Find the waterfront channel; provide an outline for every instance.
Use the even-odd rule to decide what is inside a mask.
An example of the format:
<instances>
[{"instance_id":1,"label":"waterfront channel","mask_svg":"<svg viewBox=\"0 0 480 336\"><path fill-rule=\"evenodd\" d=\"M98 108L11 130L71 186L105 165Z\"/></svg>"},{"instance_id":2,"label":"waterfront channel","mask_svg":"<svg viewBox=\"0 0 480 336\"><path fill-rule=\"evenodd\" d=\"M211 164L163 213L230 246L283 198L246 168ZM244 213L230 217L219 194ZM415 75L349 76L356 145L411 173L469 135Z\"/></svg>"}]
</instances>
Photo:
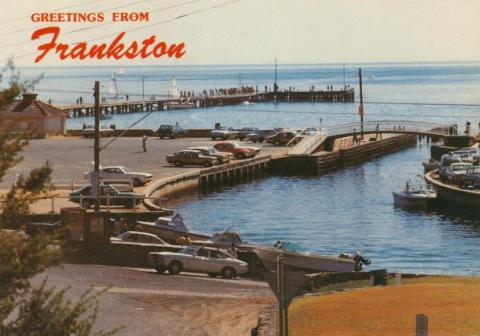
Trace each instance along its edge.
<instances>
[{"instance_id":1,"label":"waterfront channel","mask_svg":"<svg viewBox=\"0 0 480 336\"><path fill-rule=\"evenodd\" d=\"M412 212L393 207L392 191L401 189L409 178L417 184L416 175L423 172L422 161L430 157L430 145L423 142L415 147L378 158L362 164L319 176L299 177L273 176L232 187L224 187L206 194L190 194L168 204L174 210L180 212L193 229L208 232L220 231L231 224L249 242L272 244L277 240L291 241L301 249L327 255L335 255L343 252L362 251L373 260L372 269L385 268L391 271L438 274L477 274L480 270L480 224L478 220L458 215L438 208L427 212L420 211Z\"/></svg>"}]
</instances>

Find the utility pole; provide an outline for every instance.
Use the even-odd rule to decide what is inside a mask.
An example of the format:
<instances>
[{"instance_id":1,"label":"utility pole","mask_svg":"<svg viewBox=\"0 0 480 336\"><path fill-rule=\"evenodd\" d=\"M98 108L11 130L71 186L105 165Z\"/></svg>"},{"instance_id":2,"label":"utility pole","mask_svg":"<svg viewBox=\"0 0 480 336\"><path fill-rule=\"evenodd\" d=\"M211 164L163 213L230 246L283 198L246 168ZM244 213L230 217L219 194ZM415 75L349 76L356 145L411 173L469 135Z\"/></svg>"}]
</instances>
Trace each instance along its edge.
<instances>
[{"instance_id":1,"label":"utility pole","mask_svg":"<svg viewBox=\"0 0 480 336\"><path fill-rule=\"evenodd\" d=\"M345 63L343 63L343 82L344 88L346 87L345 74Z\"/></svg>"},{"instance_id":2,"label":"utility pole","mask_svg":"<svg viewBox=\"0 0 480 336\"><path fill-rule=\"evenodd\" d=\"M100 160L100 103L100 82L95 80L94 94L95 102L94 106L95 112L95 129L94 152L94 164L95 186L95 210L97 213L100 209L100 180L99 176Z\"/></svg>"},{"instance_id":3,"label":"utility pole","mask_svg":"<svg viewBox=\"0 0 480 336\"><path fill-rule=\"evenodd\" d=\"M277 59L275 56L275 72L274 87L274 93L276 93L278 88L277 81Z\"/></svg>"},{"instance_id":4,"label":"utility pole","mask_svg":"<svg viewBox=\"0 0 480 336\"><path fill-rule=\"evenodd\" d=\"M359 110L361 126L361 137L363 140L364 132L364 115L363 96L362 77L362 71L360 67L359 69L359 78L360 96L360 103Z\"/></svg>"}]
</instances>

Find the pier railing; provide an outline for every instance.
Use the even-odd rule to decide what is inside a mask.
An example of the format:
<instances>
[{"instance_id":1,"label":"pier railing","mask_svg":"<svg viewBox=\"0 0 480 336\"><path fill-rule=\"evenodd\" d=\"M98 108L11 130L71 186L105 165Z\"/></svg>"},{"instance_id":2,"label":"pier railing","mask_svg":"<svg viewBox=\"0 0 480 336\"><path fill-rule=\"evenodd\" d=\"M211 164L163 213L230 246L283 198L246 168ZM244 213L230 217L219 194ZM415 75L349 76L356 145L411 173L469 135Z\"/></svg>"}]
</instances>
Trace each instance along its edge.
<instances>
[{"instance_id":1,"label":"pier railing","mask_svg":"<svg viewBox=\"0 0 480 336\"><path fill-rule=\"evenodd\" d=\"M456 135L453 126L454 125L418 121L392 120L388 121L369 121L363 123L363 132L373 133L377 132L380 133L384 132L393 133L397 132L400 133L412 133L430 135L441 135L445 136L452 135ZM326 130L328 136L337 136L345 135L360 134L362 130L362 124L358 122L359 123L351 123L332 126L327 127ZM456 131L460 134L460 131Z\"/></svg>"}]
</instances>

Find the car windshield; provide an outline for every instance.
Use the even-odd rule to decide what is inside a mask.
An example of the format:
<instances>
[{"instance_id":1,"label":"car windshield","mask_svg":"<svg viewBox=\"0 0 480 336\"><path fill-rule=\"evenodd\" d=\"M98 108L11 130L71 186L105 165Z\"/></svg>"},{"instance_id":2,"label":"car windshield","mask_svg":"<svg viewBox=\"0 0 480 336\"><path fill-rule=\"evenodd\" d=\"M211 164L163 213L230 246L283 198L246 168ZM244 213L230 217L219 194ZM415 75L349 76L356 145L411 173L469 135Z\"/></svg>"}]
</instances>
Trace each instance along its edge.
<instances>
[{"instance_id":1,"label":"car windshield","mask_svg":"<svg viewBox=\"0 0 480 336\"><path fill-rule=\"evenodd\" d=\"M127 167L123 166L119 168L122 170L123 170L124 173L129 173L129 171Z\"/></svg>"},{"instance_id":2,"label":"car windshield","mask_svg":"<svg viewBox=\"0 0 480 336\"><path fill-rule=\"evenodd\" d=\"M199 248L195 246L188 246L184 248L178 253L193 255Z\"/></svg>"},{"instance_id":3,"label":"car windshield","mask_svg":"<svg viewBox=\"0 0 480 336\"><path fill-rule=\"evenodd\" d=\"M213 154L214 154L218 151L214 148L212 147L210 147L207 149L208 153Z\"/></svg>"}]
</instances>

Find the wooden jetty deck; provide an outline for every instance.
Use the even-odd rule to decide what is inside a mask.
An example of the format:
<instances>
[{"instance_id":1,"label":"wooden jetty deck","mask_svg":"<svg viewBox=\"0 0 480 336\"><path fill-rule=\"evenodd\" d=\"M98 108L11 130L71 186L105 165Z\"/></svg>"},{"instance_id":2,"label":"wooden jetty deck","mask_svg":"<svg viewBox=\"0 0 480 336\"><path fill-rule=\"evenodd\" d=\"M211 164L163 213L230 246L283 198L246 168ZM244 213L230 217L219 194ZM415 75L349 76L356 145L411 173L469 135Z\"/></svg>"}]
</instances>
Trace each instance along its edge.
<instances>
[{"instance_id":1,"label":"wooden jetty deck","mask_svg":"<svg viewBox=\"0 0 480 336\"><path fill-rule=\"evenodd\" d=\"M312 91L278 91L258 92L211 96L197 96L185 98L161 98L153 100L130 100L100 103L101 115L127 114L132 113L158 111L182 108L177 104L183 104L189 101L190 105L184 108L202 108L215 106L238 105L247 102L253 102L257 103L264 102L335 102L350 103L354 102L354 88L344 90ZM57 105L56 107L67 112L70 118L94 116L94 103L83 103L77 104Z\"/></svg>"}]
</instances>

